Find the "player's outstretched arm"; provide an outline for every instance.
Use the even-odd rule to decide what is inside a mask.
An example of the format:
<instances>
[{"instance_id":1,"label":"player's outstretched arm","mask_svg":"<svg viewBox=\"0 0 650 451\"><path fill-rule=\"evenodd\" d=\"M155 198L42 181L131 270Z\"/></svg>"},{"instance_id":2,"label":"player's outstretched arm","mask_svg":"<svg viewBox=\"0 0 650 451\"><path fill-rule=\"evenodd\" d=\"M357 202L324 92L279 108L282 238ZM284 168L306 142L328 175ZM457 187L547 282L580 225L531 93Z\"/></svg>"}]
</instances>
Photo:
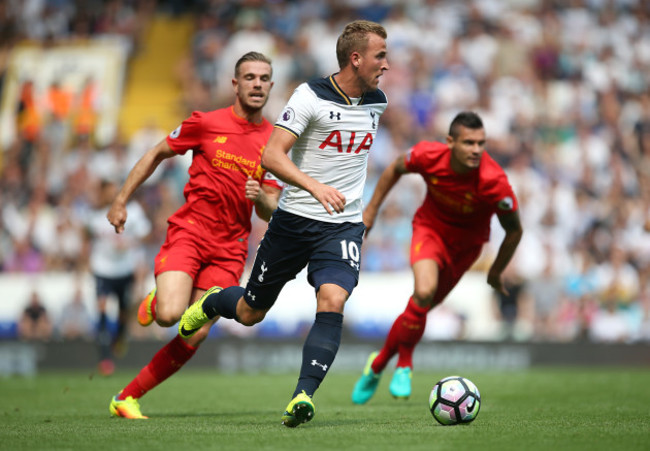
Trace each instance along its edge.
<instances>
[{"instance_id":1,"label":"player's outstretched arm","mask_svg":"<svg viewBox=\"0 0 650 451\"><path fill-rule=\"evenodd\" d=\"M332 216L333 210L339 213L343 212L346 200L342 193L334 188L319 182L301 171L291 160L287 155L296 140L295 136L284 130L275 127L268 141L262 157L262 166L281 180L291 185L296 186L308 192L321 203L327 212Z\"/></svg>"},{"instance_id":2,"label":"player's outstretched arm","mask_svg":"<svg viewBox=\"0 0 650 451\"><path fill-rule=\"evenodd\" d=\"M507 295L508 293L503 284L502 276L503 272L511 260L520 241L523 234L521 223L518 212L514 211L497 217L505 232L504 238L500 246L496 257L488 272L487 283L496 290Z\"/></svg>"},{"instance_id":3,"label":"player's outstretched arm","mask_svg":"<svg viewBox=\"0 0 650 451\"><path fill-rule=\"evenodd\" d=\"M127 219L126 205L128 201L137 188L150 176L162 161L177 154L172 151L167 143L166 139L164 139L151 149L147 151L139 161L134 166L129 173L125 182L113 202L107 215L108 221L114 226L116 233L120 233L124 230L124 226Z\"/></svg>"},{"instance_id":4,"label":"player's outstretched arm","mask_svg":"<svg viewBox=\"0 0 650 451\"><path fill-rule=\"evenodd\" d=\"M377 214L387 195L403 174L409 172L406 168L403 156L400 156L395 160L384 170L379 179L370 201L364 210L363 215L363 221L366 228L366 233L368 233L374 224Z\"/></svg>"},{"instance_id":5,"label":"player's outstretched arm","mask_svg":"<svg viewBox=\"0 0 650 451\"><path fill-rule=\"evenodd\" d=\"M273 212L277 207L281 191L280 189L267 185L261 184L256 180L249 176L246 182L245 189L245 197L254 202L256 215L261 219L267 222L269 221Z\"/></svg>"}]
</instances>

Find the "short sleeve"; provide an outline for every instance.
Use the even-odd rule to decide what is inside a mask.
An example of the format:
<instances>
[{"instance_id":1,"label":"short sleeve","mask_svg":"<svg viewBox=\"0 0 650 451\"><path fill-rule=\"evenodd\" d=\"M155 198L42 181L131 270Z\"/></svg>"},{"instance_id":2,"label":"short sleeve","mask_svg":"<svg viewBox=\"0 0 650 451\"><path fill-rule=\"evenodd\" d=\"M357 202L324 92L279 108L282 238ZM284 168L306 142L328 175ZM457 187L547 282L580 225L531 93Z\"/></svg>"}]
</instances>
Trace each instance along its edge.
<instances>
[{"instance_id":1,"label":"short sleeve","mask_svg":"<svg viewBox=\"0 0 650 451\"><path fill-rule=\"evenodd\" d=\"M492 166L493 171L490 177L482 183L482 194L486 200L492 205L496 214L499 215L510 213L518 210L518 202L514 192L504 171L494 163Z\"/></svg>"},{"instance_id":2,"label":"short sleeve","mask_svg":"<svg viewBox=\"0 0 650 451\"><path fill-rule=\"evenodd\" d=\"M498 188L494 191L493 196L496 206L495 210L497 215L500 215L513 212L518 210L518 202L513 190L505 175L499 180Z\"/></svg>"},{"instance_id":3,"label":"short sleeve","mask_svg":"<svg viewBox=\"0 0 650 451\"><path fill-rule=\"evenodd\" d=\"M275 126L283 129L298 137L303 133L316 114L316 107L318 100L316 96L305 82L296 89L278 117Z\"/></svg>"},{"instance_id":4,"label":"short sleeve","mask_svg":"<svg viewBox=\"0 0 650 451\"><path fill-rule=\"evenodd\" d=\"M168 144L171 149L178 154L183 155L190 149L196 149L200 147L202 131L203 127L202 126L204 115L202 112L195 111L190 117L186 119L173 131L166 138Z\"/></svg>"},{"instance_id":5,"label":"short sleeve","mask_svg":"<svg viewBox=\"0 0 650 451\"><path fill-rule=\"evenodd\" d=\"M262 179L262 184L282 190L284 185L285 184L270 172L266 171Z\"/></svg>"},{"instance_id":6,"label":"short sleeve","mask_svg":"<svg viewBox=\"0 0 650 451\"><path fill-rule=\"evenodd\" d=\"M404 157L405 167L409 172L420 173L425 166L425 162L427 157L427 147L424 142L420 142L408 150Z\"/></svg>"}]
</instances>

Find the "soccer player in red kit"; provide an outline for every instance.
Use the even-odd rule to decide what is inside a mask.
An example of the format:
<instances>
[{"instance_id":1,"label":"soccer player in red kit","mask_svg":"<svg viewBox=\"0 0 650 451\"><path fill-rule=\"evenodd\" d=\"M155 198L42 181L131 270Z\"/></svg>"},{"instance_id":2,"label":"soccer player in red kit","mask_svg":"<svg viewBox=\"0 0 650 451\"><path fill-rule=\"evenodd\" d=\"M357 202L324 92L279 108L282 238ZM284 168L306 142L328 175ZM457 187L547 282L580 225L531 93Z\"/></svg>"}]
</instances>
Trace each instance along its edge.
<instances>
[{"instance_id":1,"label":"soccer player in red kit","mask_svg":"<svg viewBox=\"0 0 650 451\"><path fill-rule=\"evenodd\" d=\"M145 154L132 169L106 217L119 234L123 231L127 220L125 206L128 199L164 159L183 154L192 148L193 156L184 193L186 201L168 220L167 237L155 260L156 288L143 300L138 313L138 321L145 326L155 321L166 328L174 325L188 306L201 297L213 285L238 285L247 256L253 206L259 217L267 221L276 207L281 190L279 183L261 168L261 156L273 127L261 114L273 84L271 62L265 55L251 51L238 60L232 82L236 96L234 106L209 112L195 112L163 140ZM173 374L191 358L218 318L214 318L189 339L177 336L161 349L130 383L110 401L111 415L134 419L146 418L140 411L138 399Z\"/></svg>"},{"instance_id":2,"label":"soccer player in red kit","mask_svg":"<svg viewBox=\"0 0 650 451\"><path fill-rule=\"evenodd\" d=\"M357 404L364 404L374 395L383 370L394 355L398 354L397 367L388 390L395 398L407 398L411 395L412 355L425 330L427 313L442 301L479 256L483 245L489 238L491 217L495 213L506 233L488 273L486 282L496 290L505 292L501 275L514 254L522 235L516 197L502 168L484 151L486 136L481 118L473 112L462 112L455 117L450 126L446 144L435 142L419 142L404 156L398 157L381 175L370 202L364 212L363 219L368 231L373 225L380 206L388 193L404 173L419 173L427 184L427 196L414 216L410 258L414 277L414 290L403 313L396 318L381 350L370 355L362 374L352 391L352 401Z\"/></svg>"}]
</instances>

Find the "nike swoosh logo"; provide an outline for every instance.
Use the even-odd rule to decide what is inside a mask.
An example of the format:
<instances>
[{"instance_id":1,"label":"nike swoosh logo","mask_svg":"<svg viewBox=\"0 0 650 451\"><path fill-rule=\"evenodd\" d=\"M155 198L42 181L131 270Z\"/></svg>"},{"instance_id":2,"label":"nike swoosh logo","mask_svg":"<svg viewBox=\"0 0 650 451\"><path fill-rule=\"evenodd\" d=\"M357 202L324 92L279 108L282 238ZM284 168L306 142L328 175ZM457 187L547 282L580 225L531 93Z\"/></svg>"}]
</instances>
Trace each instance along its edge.
<instances>
[{"instance_id":1,"label":"nike swoosh logo","mask_svg":"<svg viewBox=\"0 0 650 451\"><path fill-rule=\"evenodd\" d=\"M184 325L182 325L180 331L181 335L186 336L187 336L194 333L195 332L201 328L190 329L186 329Z\"/></svg>"}]
</instances>

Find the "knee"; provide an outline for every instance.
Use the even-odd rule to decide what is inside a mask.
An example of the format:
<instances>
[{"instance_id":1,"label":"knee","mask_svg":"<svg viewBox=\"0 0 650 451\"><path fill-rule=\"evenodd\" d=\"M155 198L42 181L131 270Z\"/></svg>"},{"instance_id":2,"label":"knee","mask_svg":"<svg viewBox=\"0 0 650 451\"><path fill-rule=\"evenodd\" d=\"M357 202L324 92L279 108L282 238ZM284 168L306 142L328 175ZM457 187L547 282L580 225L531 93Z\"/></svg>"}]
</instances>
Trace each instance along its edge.
<instances>
[{"instance_id":1,"label":"knee","mask_svg":"<svg viewBox=\"0 0 650 451\"><path fill-rule=\"evenodd\" d=\"M157 324L163 327L170 327L177 323L182 315L184 311L172 305L165 305L159 302L158 302L156 310L156 320Z\"/></svg>"},{"instance_id":2,"label":"knee","mask_svg":"<svg viewBox=\"0 0 650 451\"><path fill-rule=\"evenodd\" d=\"M342 291L328 291L330 292L320 294L317 298L317 311L322 312L330 312L343 313L345 304L348 297L347 292L340 290Z\"/></svg>"},{"instance_id":3,"label":"knee","mask_svg":"<svg viewBox=\"0 0 650 451\"><path fill-rule=\"evenodd\" d=\"M323 299L318 303L317 312L329 312L342 313L344 312L345 300Z\"/></svg>"},{"instance_id":4,"label":"knee","mask_svg":"<svg viewBox=\"0 0 650 451\"><path fill-rule=\"evenodd\" d=\"M242 324L246 326L251 326L256 324L262 321L266 315L266 311L259 310L255 310L248 308L241 311L241 312L237 311L237 321Z\"/></svg>"},{"instance_id":5,"label":"knee","mask_svg":"<svg viewBox=\"0 0 650 451\"><path fill-rule=\"evenodd\" d=\"M415 290L412 297L414 301L418 306L423 307L427 307L432 308L434 303L434 298L436 290L434 286L430 287L420 287Z\"/></svg>"}]
</instances>

